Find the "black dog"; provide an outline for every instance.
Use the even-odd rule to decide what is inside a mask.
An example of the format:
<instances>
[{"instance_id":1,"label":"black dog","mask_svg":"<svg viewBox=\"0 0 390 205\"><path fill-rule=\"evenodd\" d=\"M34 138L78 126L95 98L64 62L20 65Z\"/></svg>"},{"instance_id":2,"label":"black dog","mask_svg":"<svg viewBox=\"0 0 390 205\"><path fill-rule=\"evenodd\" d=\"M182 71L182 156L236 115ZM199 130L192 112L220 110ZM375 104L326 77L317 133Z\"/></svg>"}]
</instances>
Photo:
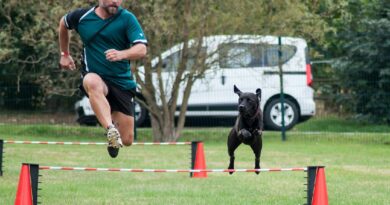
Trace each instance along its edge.
<instances>
[{"instance_id":1,"label":"black dog","mask_svg":"<svg viewBox=\"0 0 390 205\"><path fill-rule=\"evenodd\" d=\"M252 149L255 155L255 169L260 169L260 158L262 147L263 116L260 107L261 94L261 90L259 87L256 91L256 94L247 92L242 92L234 85L234 91L239 97L239 102L238 106L239 114L237 118L236 122L229 135L227 143L228 149L228 153L230 157L230 163L228 169L234 169L234 161L235 159L234 152L238 146L242 143L249 145ZM231 175L233 172L230 172ZM257 175L259 172L256 172Z\"/></svg>"}]
</instances>

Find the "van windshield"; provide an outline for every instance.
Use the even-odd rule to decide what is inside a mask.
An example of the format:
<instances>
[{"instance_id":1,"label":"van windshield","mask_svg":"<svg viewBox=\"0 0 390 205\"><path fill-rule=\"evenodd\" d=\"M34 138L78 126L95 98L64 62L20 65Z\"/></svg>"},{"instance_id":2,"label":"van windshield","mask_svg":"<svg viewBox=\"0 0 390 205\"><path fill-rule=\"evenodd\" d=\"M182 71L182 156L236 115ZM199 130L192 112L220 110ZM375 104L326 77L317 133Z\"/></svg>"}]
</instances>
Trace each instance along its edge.
<instances>
[{"instance_id":1,"label":"van windshield","mask_svg":"<svg viewBox=\"0 0 390 205\"><path fill-rule=\"evenodd\" d=\"M279 49L279 45L267 44L261 44L239 43L228 43L224 44L221 44L218 49L219 57L219 63L221 68L231 68L254 67L270 67L277 66L279 62L279 55L278 53ZM297 50L296 46L288 45L281 45L281 51L282 55L281 58L281 62L284 63L293 57Z\"/></svg>"}]
</instances>

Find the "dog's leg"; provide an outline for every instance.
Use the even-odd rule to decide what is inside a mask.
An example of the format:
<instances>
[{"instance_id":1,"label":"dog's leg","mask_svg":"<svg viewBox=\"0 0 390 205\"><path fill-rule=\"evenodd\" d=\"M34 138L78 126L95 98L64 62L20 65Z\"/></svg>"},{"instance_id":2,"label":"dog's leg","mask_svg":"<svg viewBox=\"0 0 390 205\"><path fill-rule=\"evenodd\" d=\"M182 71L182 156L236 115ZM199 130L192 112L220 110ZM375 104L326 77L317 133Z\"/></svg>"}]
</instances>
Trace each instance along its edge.
<instances>
[{"instance_id":1,"label":"dog's leg","mask_svg":"<svg viewBox=\"0 0 390 205\"><path fill-rule=\"evenodd\" d=\"M252 149L254 153L255 157L255 169L260 169L260 159L262 147L262 140L261 136L256 136L255 139L254 143L251 146ZM259 172L257 171L254 173L259 174Z\"/></svg>"},{"instance_id":2,"label":"dog's leg","mask_svg":"<svg viewBox=\"0 0 390 205\"><path fill-rule=\"evenodd\" d=\"M228 169L234 169L234 162L235 158L234 153L237 148L241 143L242 142L238 140L236 133L232 130L228 138L227 147L228 145L228 153L230 157L230 161ZM233 174L233 172L229 172L229 174Z\"/></svg>"}]
</instances>

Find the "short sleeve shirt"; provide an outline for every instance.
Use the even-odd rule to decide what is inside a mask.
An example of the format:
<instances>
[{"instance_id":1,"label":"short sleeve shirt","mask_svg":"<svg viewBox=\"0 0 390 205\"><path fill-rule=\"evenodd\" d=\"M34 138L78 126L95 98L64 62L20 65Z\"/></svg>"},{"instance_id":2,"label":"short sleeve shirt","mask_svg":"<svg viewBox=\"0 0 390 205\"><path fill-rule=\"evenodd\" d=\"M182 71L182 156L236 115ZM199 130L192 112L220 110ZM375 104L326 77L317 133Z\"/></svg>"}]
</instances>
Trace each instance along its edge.
<instances>
[{"instance_id":1,"label":"short sleeve shirt","mask_svg":"<svg viewBox=\"0 0 390 205\"><path fill-rule=\"evenodd\" d=\"M85 71L96 73L102 77L106 82L111 83L125 90L134 89L136 85L131 73L129 60L124 60L113 62L106 60L105 53L108 49L125 50L138 43L148 44L143 31L136 17L129 11L120 7L118 9L119 15L94 37L92 41L88 43L88 42L111 18L104 19L100 18L95 12L95 7L87 9L77 9L65 15L64 20L65 24L68 29L75 29L79 34L84 44L84 55Z\"/></svg>"}]
</instances>

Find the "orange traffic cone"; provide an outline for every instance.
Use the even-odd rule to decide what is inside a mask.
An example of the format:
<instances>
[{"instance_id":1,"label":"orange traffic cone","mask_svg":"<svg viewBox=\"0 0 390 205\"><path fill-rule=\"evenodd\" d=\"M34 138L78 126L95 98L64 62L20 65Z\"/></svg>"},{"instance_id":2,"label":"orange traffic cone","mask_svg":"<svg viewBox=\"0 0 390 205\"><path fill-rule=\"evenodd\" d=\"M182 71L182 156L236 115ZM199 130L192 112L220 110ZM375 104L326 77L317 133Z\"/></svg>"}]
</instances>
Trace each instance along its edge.
<instances>
[{"instance_id":1,"label":"orange traffic cone","mask_svg":"<svg viewBox=\"0 0 390 205\"><path fill-rule=\"evenodd\" d=\"M206 164L204 152L203 146L203 142L197 142L196 157L195 155L194 169L199 169L203 170L206 169ZM207 172L194 172L192 176L194 178L207 178Z\"/></svg>"},{"instance_id":2,"label":"orange traffic cone","mask_svg":"<svg viewBox=\"0 0 390 205\"><path fill-rule=\"evenodd\" d=\"M314 191L312 201L312 205L328 205L328 197L326 183L325 175L324 171L324 167L319 167L317 170L314 188Z\"/></svg>"},{"instance_id":3,"label":"orange traffic cone","mask_svg":"<svg viewBox=\"0 0 390 205\"><path fill-rule=\"evenodd\" d=\"M28 164L23 164L21 170L18 187L14 205L31 205L33 204L32 197L32 192L30 174L30 168Z\"/></svg>"}]
</instances>

